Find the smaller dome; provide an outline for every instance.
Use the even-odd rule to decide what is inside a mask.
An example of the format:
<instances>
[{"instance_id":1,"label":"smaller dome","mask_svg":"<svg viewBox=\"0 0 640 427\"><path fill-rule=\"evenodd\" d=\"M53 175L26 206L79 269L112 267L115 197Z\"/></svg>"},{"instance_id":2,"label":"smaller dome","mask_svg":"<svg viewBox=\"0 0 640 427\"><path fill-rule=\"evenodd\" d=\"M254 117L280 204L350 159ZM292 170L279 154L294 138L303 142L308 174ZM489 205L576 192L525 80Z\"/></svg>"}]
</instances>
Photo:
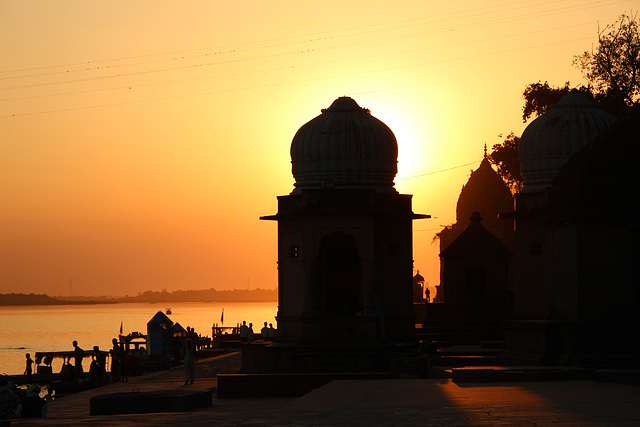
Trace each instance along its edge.
<instances>
[{"instance_id":1,"label":"smaller dome","mask_svg":"<svg viewBox=\"0 0 640 427\"><path fill-rule=\"evenodd\" d=\"M368 109L362 108L351 97L340 97L333 102L329 108L321 110L322 114L303 125L294 136L291 146L292 173L296 181L294 190L320 188L371 188L381 191L394 191L394 179L397 172L397 162L398 148L395 136L389 127L381 121L371 115Z\"/></svg>"},{"instance_id":2,"label":"smaller dome","mask_svg":"<svg viewBox=\"0 0 640 427\"><path fill-rule=\"evenodd\" d=\"M472 173L467 182L463 187L457 202L456 213L456 220L458 224L465 225L467 221L474 211L481 211L488 218L490 223L497 220L499 214L511 211L513 210L513 197L507 185L493 168L485 154L480 166Z\"/></svg>"},{"instance_id":3,"label":"smaller dome","mask_svg":"<svg viewBox=\"0 0 640 427\"><path fill-rule=\"evenodd\" d=\"M520 140L519 151L520 165L524 184L521 192L536 192L541 191L550 186L560 167L568 161L570 157L609 128L617 120L614 116L602 110L582 93L574 90L562 98L559 103L553 106L544 114L534 120L524 131Z\"/></svg>"}]
</instances>

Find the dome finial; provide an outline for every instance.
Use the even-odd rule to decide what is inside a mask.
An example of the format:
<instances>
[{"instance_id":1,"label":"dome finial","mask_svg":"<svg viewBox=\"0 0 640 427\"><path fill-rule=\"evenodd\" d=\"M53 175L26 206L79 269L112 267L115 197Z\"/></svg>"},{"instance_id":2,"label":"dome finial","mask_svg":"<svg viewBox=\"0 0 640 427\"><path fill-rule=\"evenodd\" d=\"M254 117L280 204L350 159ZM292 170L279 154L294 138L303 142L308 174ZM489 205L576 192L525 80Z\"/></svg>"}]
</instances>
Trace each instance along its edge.
<instances>
[{"instance_id":1,"label":"dome finial","mask_svg":"<svg viewBox=\"0 0 640 427\"><path fill-rule=\"evenodd\" d=\"M487 146L485 141L484 146L484 158L487 158Z\"/></svg>"}]
</instances>

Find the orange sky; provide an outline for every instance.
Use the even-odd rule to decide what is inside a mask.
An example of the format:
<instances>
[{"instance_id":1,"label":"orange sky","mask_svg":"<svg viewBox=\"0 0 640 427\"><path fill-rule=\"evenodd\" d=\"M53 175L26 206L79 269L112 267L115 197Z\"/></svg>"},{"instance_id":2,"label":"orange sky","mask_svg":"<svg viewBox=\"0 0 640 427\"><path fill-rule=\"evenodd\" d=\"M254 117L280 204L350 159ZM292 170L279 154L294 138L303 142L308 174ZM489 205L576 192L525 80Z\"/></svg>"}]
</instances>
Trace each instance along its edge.
<instances>
[{"instance_id":1,"label":"orange sky","mask_svg":"<svg viewBox=\"0 0 640 427\"><path fill-rule=\"evenodd\" d=\"M434 216L414 223L414 264L432 287L439 283L438 246L431 241L440 227L455 221L455 205L460 189L481 159L484 146L499 142L498 133L522 132L522 91L528 83L547 80L554 85L584 82L571 63L572 57L595 44L598 25L609 24L638 1L349 1L204 1L0 0L0 292L29 292L62 295L76 295L132 295L145 290L268 288L277 286L276 223L260 221L259 216L277 213L276 197L294 189L288 148L295 131L338 97L347 94L392 128L398 140L400 154L396 187L402 193L413 194L414 211Z\"/></svg>"}]
</instances>

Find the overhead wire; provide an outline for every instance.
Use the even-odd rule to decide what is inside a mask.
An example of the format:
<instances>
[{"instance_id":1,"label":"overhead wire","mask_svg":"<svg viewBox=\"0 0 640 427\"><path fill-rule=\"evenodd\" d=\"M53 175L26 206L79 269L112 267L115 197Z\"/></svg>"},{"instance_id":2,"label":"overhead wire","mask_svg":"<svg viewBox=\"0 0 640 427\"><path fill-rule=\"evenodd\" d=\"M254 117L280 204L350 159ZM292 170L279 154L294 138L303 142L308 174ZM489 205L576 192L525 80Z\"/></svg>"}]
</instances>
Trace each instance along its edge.
<instances>
[{"instance_id":1,"label":"overhead wire","mask_svg":"<svg viewBox=\"0 0 640 427\"><path fill-rule=\"evenodd\" d=\"M231 49L224 51L219 47L215 48L203 48L157 54L150 54L105 60L81 62L67 65L56 65L14 70L0 70L0 73L7 73L16 71L55 68L75 65L84 67L77 70L67 70L50 73L3 77L0 80L33 77L56 74L66 74L70 72L82 72L127 66L142 65L158 62L162 62L242 52L236 45ZM580 7L570 6L526 14L499 18L489 21L476 22L455 27L456 30L472 27L493 25L516 20L555 14L562 10L582 10L598 4L611 3L607 0L597 0L586 4L581 4ZM87 67L88 64L108 62L162 55L172 55L196 51L209 50L215 49L214 53L208 53L189 57L181 56L150 61L133 63L91 67ZM408 38L445 31L454 29L447 25L441 28L375 39L370 39L322 48L326 49L387 41L399 38ZM348 37L359 36L374 32L387 31L408 28L406 26L379 29L366 32L329 36L323 36L317 33L311 41L334 39L341 37ZM300 39L304 36L290 36L274 40L294 38L300 38L299 40L285 44L253 47L249 49L263 49L292 44L309 43L308 39ZM422 26L430 24L430 21L424 21L425 18L414 18L409 20L395 21L390 24L403 23L409 21L421 20L422 21L411 26ZM355 29L389 25L389 23L382 23L352 28ZM498 8L502 6L495 6L473 9L472 11ZM430 15L429 20L440 24L443 22ZM239 43L239 45L261 43L260 41ZM281 54L275 54L257 57L262 58L283 55ZM451 20L470 18L468 16L458 17L456 12L456 18ZM513 4L531 4L527 0ZM541 4L557 4L557 1L550 1ZM470 15L474 17L480 17L488 13ZM454 13L440 14L440 16L452 15ZM631 0L622 0L618 3L623 3ZM349 31L349 28L335 32ZM288 54L299 52L297 51L283 53ZM539 3L534 7L540 7Z\"/></svg>"},{"instance_id":2,"label":"overhead wire","mask_svg":"<svg viewBox=\"0 0 640 427\"><path fill-rule=\"evenodd\" d=\"M220 51L217 53L222 53L221 49L226 49L232 47L226 52L235 52L239 50L237 46L262 43L267 43L284 40L293 39L302 39L293 43L307 42L309 37L320 39L326 32L322 33L316 33L282 37L269 39L240 42L220 46L189 49L183 50L131 56L71 63L25 68L4 70L0 69L0 74L5 73L40 70L50 68L55 68L75 66L86 66L89 64L100 63L159 56L182 54L189 52L208 50ZM428 24L432 21L441 22L442 17L450 15L455 15L457 19L461 19L459 11L436 15L430 15L428 18L422 17L399 20L390 22L371 24L340 29L335 29L328 31L336 33L382 26L403 24L402 28L406 28L406 22L422 21L411 25L423 25ZM530 4L529 0L523 0L518 2L483 7L472 9L463 12L472 12L482 10L499 8L502 12L505 5L519 4L521 3ZM553 0L542 4L557 4L557 0ZM381 29L373 31L386 31L389 29ZM599 2L608 2L605 0L599 0ZM253 49L265 47L263 46L252 48ZM354 34L346 34L351 37ZM537 3L536 7L541 6ZM324 35L324 39L328 38Z\"/></svg>"},{"instance_id":3,"label":"overhead wire","mask_svg":"<svg viewBox=\"0 0 640 427\"><path fill-rule=\"evenodd\" d=\"M486 56L508 53L524 50L561 44L566 42L557 42L543 45L539 45L522 48L499 51L443 60L436 60L417 64L401 65L396 66L370 70L361 70L349 73L305 79L293 81L270 83L239 88L227 88L214 91L204 92L167 97L151 98L147 99L121 102L89 106L68 108L27 113L18 113L1 115L0 119L5 118L72 111L84 109L90 109L140 103L185 98L190 97L211 95L230 92L279 86L312 82L313 81L326 80L336 78L390 71L399 69L429 65L438 63L471 59ZM578 41L587 39L577 39L568 41L571 42Z\"/></svg>"},{"instance_id":4,"label":"overhead wire","mask_svg":"<svg viewBox=\"0 0 640 427\"><path fill-rule=\"evenodd\" d=\"M31 96L17 96L1 99L0 101L10 101L49 96L58 96L128 88L162 84L168 84L198 80L234 76L243 74L282 70L287 69L313 66L335 62L354 61L380 56L399 55L423 50L456 46L472 43L483 42L503 38L507 36L497 36L480 40L473 40L437 46L429 46L400 51L383 52L378 54L328 61L312 64L288 65L275 68L263 69L249 69L245 71L214 76L209 76L194 78L136 84L128 84L112 88L104 88L81 91L71 91L54 94L42 94ZM226 61L186 65L182 66L151 70L145 70L106 76L98 76L81 79L52 82L1 88L0 90L22 89L53 85L119 78L169 71L174 71L198 68L232 62L264 59L293 54L293 52L282 52L246 58L237 58ZM446 62L511 52L570 42L585 40L584 38L547 44L483 53L468 56L394 66L324 77L321 79L329 79L351 75L385 71L402 68L422 66L435 63ZM149 99L82 107L57 109L37 112L12 114L0 116L2 118L44 113L76 110L84 108L97 108L105 106L111 106L195 96L225 92L229 92L229 87L223 90L181 95L171 97L149 98ZM430 32L421 30L421 32L389 36L382 38L357 41L320 47L313 50L332 49L366 43L377 43L399 37L416 37ZM233 89L240 90L277 85L284 85L310 81L319 79L306 79L294 81L282 82ZM518 36L530 35L543 31L549 31L565 29L586 24L578 24L574 25L535 31L527 33L519 33ZM95 68L101 70L128 65L122 64L120 65L109 65ZM606 1L601 0L589 3L587 5L606 3ZM155 55L142 55L134 58L150 57ZM327 40L334 40L333 36L323 38ZM475 10L492 9L496 6L488 8L479 8ZM517 4L528 3L523 1L512 3ZM529 17L534 15L520 15L520 17ZM486 23L477 23L477 25L491 25ZM414 18L406 21L413 21L421 18ZM390 25L386 24L375 24L375 26ZM568 9L572 6L566 6L561 9ZM372 27L373 25L352 28ZM159 61L149 61L148 63L159 62ZM500 18L506 20L513 18ZM232 49L227 52L236 51Z\"/></svg>"},{"instance_id":5,"label":"overhead wire","mask_svg":"<svg viewBox=\"0 0 640 427\"><path fill-rule=\"evenodd\" d=\"M399 181L418 178L422 177L436 174L468 166L473 165L478 163L478 160L475 160L475 161L443 169L422 174L406 177L400 178L396 178L395 181Z\"/></svg>"},{"instance_id":6,"label":"overhead wire","mask_svg":"<svg viewBox=\"0 0 640 427\"><path fill-rule=\"evenodd\" d=\"M0 99L0 101L4 101L68 95L66 94L72 94L89 93L99 91L113 90L131 88L132 86L141 87L154 85L169 84L236 76L241 75L255 73L260 73L292 69L291 65L265 69L252 69L241 72L230 73L219 75L166 81L149 83L145 83L107 88L49 94L42 94L22 97L6 98ZM498 36L481 39L477 39L469 42L459 42L436 46L432 45L390 53L381 53L331 61L326 61L296 65L294 68L313 67L335 63L357 61L383 56L394 55L401 55L420 51L447 48L473 43L483 43L504 38L503 36ZM588 23L578 24L542 30L538 30L519 34L519 36L528 36L544 32L567 29L587 25ZM192 65L183 67L158 70L154 71L171 71L184 68L192 68ZM143 73L139 73L119 74L114 77L123 77ZM65 81L66 83L73 82L88 81L94 78L71 81ZM103 77L101 78L109 78L109 76Z\"/></svg>"}]
</instances>

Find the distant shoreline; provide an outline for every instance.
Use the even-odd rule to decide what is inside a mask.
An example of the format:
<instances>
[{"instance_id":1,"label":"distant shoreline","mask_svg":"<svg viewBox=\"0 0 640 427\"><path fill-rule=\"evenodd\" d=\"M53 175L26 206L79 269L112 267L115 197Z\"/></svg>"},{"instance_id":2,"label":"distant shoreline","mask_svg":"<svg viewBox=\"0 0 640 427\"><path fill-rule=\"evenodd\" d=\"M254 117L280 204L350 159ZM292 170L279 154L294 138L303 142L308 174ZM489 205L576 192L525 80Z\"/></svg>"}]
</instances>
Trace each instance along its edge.
<instances>
[{"instance_id":1,"label":"distant shoreline","mask_svg":"<svg viewBox=\"0 0 640 427\"><path fill-rule=\"evenodd\" d=\"M76 301L67 301L61 300L54 302L28 302L10 303L6 303L0 299L0 306L46 306L69 305L87 305L110 304L117 304L120 302L108 301L84 301L80 302Z\"/></svg>"},{"instance_id":2,"label":"distant shoreline","mask_svg":"<svg viewBox=\"0 0 640 427\"><path fill-rule=\"evenodd\" d=\"M213 302L277 302L277 289L230 290L218 291L214 289L206 290L184 290L172 292L166 292L146 291L135 296L115 297L89 297L83 296L69 297L51 296L44 294L30 294L16 293L0 294L0 306L20 306L39 305L43 306L58 305L83 305L133 303L161 303L170 304L186 302L196 302L200 303Z\"/></svg>"}]
</instances>

